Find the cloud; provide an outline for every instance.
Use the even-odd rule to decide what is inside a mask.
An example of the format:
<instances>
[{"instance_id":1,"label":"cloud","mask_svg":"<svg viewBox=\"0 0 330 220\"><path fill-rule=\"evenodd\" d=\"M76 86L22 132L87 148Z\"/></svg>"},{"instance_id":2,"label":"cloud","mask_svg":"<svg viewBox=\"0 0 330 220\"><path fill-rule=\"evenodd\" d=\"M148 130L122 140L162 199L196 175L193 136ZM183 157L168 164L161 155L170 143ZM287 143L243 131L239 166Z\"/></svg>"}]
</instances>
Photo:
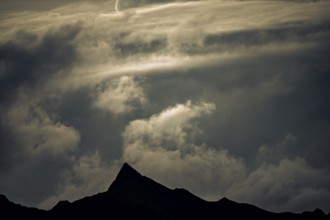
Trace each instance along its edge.
<instances>
[{"instance_id":1,"label":"cloud","mask_svg":"<svg viewBox=\"0 0 330 220\"><path fill-rule=\"evenodd\" d=\"M129 113L134 110L136 104L142 106L146 101L145 95L142 87L135 82L133 77L129 76L123 76L117 79L113 79L109 80L98 87L97 86L95 97L94 107L102 110L109 111L115 114Z\"/></svg>"},{"instance_id":2,"label":"cloud","mask_svg":"<svg viewBox=\"0 0 330 220\"><path fill-rule=\"evenodd\" d=\"M318 207L327 210L326 203L330 196L330 192L328 187L326 187L330 182L330 176L327 170L311 168L304 159L298 157L292 160L284 158L278 163L263 164L255 170L251 172L245 180L235 183L227 192L232 198L247 202L254 201L255 204L261 207L267 206L268 210L280 211L292 211L299 212L303 210L312 210Z\"/></svg>"},{"instance_id":3,"label":"cloud","mask_svg":"<svg viewBox=\"0 0 330 220\"><path fill-rule=\"evenodd\" d=\"M41 84L45 84L56 75L61 74L63 78L68 73L68 69L71 67L78 56L73 41L79 32L79 25L69 26L63 26L56 30L49 31L40 40L37 35L23 31L21 31L14 35L12 40L4 43L0 47L1 72L0 73L0 101L6 101L15 95L17 89L27 87L28 90L32 90L36 88Z\"/></svg>"},{"instance_id":4,"label":"cloud","mask_svg":"<svg viewBox=\"0 0 330 220\"><path fill-rule=\"evenodd\" d=\"M163 111L158 115L152 116L149 121L142 120L138 120L131 122L125 130L123 136L125 140L125 145L129 145L132 138L132 142L140 141L144 142L144 134L151 137L149 141L154 141L155 147L162 144L161 140L175 140L175 143L182 145L186 142L186 134L185 129L191 128L196 132L196 128L191 127L189 121L194 118L198 118L204 114L210 114L215 108L214 104L210 103L202 103L199 105L193 105L190 100L185 104L179 104L172 108L169 108ZM164 147L171 147L171 143L165 145Z\"/></svg>"},{"instance_id":5,"label":"cloud","mask_svg":"<svg viewBox=\"0 0 330 220\"><path fill-rule=\"evenodd\" d=\"M261 164L266 162L269 163L278 163L283 157L288 156L288 152L290 151L290 147L295 144L296 140L297 142L297 137L289 133L278 143L273 146L262 145L258 150L258 153L256 159L256 163L260 165Z\"/></svg>"},{"instance_id":6,"label":"cloud","mask_svg":"<svg viewBox=\"0 0 330 220\"><path fill-rule=\"evenodd\" d=\"M329 32L329 25L321 23L322 24L296 24L288 23L290 24L283 25L283 24L279 27L274 27L270 28L264 27L260 29L245 29L236 31L224 32L216 33L205 36L203 40L204 50L216 51L223 50L231 50L235 51L235 49L241 51L249 48L250 47L266 47L267 45L271 47L275 45L281 45L285 44L289 45L296 44L302 44L313 43L317 41L321 40L325 42L326 35L325 33Z\"/></svg>"},{"instance_id":7,"label":"cloud","mask_svg":"<svg viewBox=\"0 0 330 220\"><path fill-rule=\"evenodd\" d=\"M189 189L205 198L210 198L215 199L214 195L229 186L235 181L244 176L245 167L241 160L230 155L226 149L216 150L203 144L199 145L194 144L194 138L201 132L196 125L196 120L204 115L212 113L215 109L215 105L212 103L202 102L198 104L193 104L189 101L184 104L177 104L176 106L167 108L160 113L152 116L148 119L131 121L123 133L124 144L123 149L123 160L130 163L145 174L172 187L184 187Z\"/></svg>"},{"instance_id":8,"label":"cloud","mask_svg":"<svg viewBox=\"0 0 330 220\"><path fill-rule=\"evenodd\" d=\"M56 154L62 154L67 151L71 151L75 149L79 143L80 139L80 134L74 128L55 121L41 108L37 106L25 106L25 102L23 105L14 105L12 109L9 111L5 122L8 127L7 128L12 130L14 136L20 137L20 145L30 153L33 154L42 154L47 153Z\"/></svg>"},{"instance_id":9,"label":"cloud","mask_svg":"<svg viewBox=\"0 0 330 220\"><path fill-rule=\"evenodd\" d=\"M141 53L146 54L150 53L154 53L166 47L166 39L144 39L143 41L136 38L134 38L133 42L125 42L125 39L122 40L115 43L114 47L114 51L116 52L118 57L122 56L125 57L136 54Z\"/></svg>"}]
</instances>

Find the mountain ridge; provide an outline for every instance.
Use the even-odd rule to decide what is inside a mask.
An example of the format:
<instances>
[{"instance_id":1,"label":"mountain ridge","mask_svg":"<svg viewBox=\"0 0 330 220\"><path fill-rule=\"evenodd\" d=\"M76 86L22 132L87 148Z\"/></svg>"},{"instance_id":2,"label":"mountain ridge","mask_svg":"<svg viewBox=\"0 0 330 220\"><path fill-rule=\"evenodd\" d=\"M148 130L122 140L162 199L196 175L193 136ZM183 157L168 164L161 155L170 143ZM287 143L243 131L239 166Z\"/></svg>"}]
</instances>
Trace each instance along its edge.
<instances>
[{"instance_id":1,"label":"mountain ridge","mask_svg":"<svg viewBox=\"0 0 330 220\"><path fill-rule=\"evenodd\" d=\"M6 196L0 194L0 213L15 217L18 213L22 213L26 216L32 217L35 219L42 219L46 218L51 219L66 218L71 217L78 218L110 216L123 218L166 219L209 219L234 218L275 219L321 219L330 219L330 214L326 215L322 210L317 209L312 212L294 213L287 212L283 213L276 213L265 210L250 204L238 203L225 197L215 202L206 201L196 196L185 189L171 189L141 174L128 164L124 163L116 178L110 186L107 191L86 197L72 202L66 201L60 201L49 211L25 207L14 203L8 200Z\"/></svg>"}]
</instances>

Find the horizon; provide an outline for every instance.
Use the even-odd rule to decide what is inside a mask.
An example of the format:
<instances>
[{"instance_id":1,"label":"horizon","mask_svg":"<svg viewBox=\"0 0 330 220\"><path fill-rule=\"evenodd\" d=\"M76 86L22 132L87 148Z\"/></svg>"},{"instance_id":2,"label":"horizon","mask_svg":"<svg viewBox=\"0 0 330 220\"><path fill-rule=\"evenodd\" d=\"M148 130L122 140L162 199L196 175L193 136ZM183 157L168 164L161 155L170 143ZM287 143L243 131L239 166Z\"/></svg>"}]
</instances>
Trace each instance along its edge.
<instances>
[{"instance_id":1,"label":"horizon","mask_svg":"<svg viewBox=\"0 0 330 220\"><path fill-rule=\"evenodd\" d=\"M27 206L49 209L62 200L72 201L107 190L125 161L144 175L170 188L183 188L204 200L211 201L226 197L234 201L251 204L273 212L299 212L318 208L330 213L330 114L330 68L329 64L330 46L328 42L330 31L330 0L291 0L287 1L249 0L244 1L226 0L70 0L66 1L44 0L14 0L0 2L0 149L0 192L12 201Z\"/></svg>"}]
</instances>

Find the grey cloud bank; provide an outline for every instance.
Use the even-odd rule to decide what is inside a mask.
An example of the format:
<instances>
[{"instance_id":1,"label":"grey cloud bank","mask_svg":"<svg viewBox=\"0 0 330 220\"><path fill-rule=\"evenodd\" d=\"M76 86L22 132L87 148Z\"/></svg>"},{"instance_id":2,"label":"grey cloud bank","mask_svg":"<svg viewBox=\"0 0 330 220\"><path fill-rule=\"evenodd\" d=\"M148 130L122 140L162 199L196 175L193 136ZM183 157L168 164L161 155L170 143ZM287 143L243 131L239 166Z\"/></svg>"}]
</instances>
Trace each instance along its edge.
<instances>
[{"instance_id":1,"label":"grey cloud bank","mask_svg":"<svg viewBox=\"0 0 330 220\"><path fill-rule=\"evenodd\" d=\"M143 173L172 187L185 187L203 198L213 200L226 196L238 201L251 203L273 211L301 211L318 207L329 213L330 192L329 157L330 110L329 89L330 78L329 55L330 46L328 42L330 32L329 1L122 1L114 1L72 1L38 6L38 1L31 1L29 6L15 6L16 1L7 4L7 10L1 12L0 57L0 141L0 191L13 200L27 205L50 208L60 200L71 200L105 190L113 179L124 160L130 163Z\"/></svg>"}]
</instances>

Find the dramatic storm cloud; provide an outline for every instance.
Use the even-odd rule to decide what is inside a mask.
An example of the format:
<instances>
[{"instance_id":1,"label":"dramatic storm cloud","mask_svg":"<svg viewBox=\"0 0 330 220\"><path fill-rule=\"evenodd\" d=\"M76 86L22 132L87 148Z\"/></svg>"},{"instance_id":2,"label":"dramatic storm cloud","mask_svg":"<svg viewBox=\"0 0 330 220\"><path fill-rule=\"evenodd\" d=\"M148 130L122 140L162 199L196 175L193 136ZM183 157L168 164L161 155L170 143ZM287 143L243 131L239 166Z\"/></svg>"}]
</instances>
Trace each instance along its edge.
<instances>
[{"instance_id":1,"label":"dramatic storm cloud","mask_svg":"<svg viewBox=\"0 0 330 220\"><path fill-rule=\"evenodd\" d=\"M330 68L329 63L330 1L286 1L250 0L242 1L202 0L198 1L178 0L134 0L64 1L15 0L0 2L0 179L0 192L17 203L49 209L60 200L72 200L106 190L114 178L123 162L128 162L144 174L170 187L186 188L205 199L216 200L226 196L237 201L251 203L272 211L299 211L321 208L326 212L330 212L330 165L329 161L330 125Z\"/></svg>"}]
</instances>

